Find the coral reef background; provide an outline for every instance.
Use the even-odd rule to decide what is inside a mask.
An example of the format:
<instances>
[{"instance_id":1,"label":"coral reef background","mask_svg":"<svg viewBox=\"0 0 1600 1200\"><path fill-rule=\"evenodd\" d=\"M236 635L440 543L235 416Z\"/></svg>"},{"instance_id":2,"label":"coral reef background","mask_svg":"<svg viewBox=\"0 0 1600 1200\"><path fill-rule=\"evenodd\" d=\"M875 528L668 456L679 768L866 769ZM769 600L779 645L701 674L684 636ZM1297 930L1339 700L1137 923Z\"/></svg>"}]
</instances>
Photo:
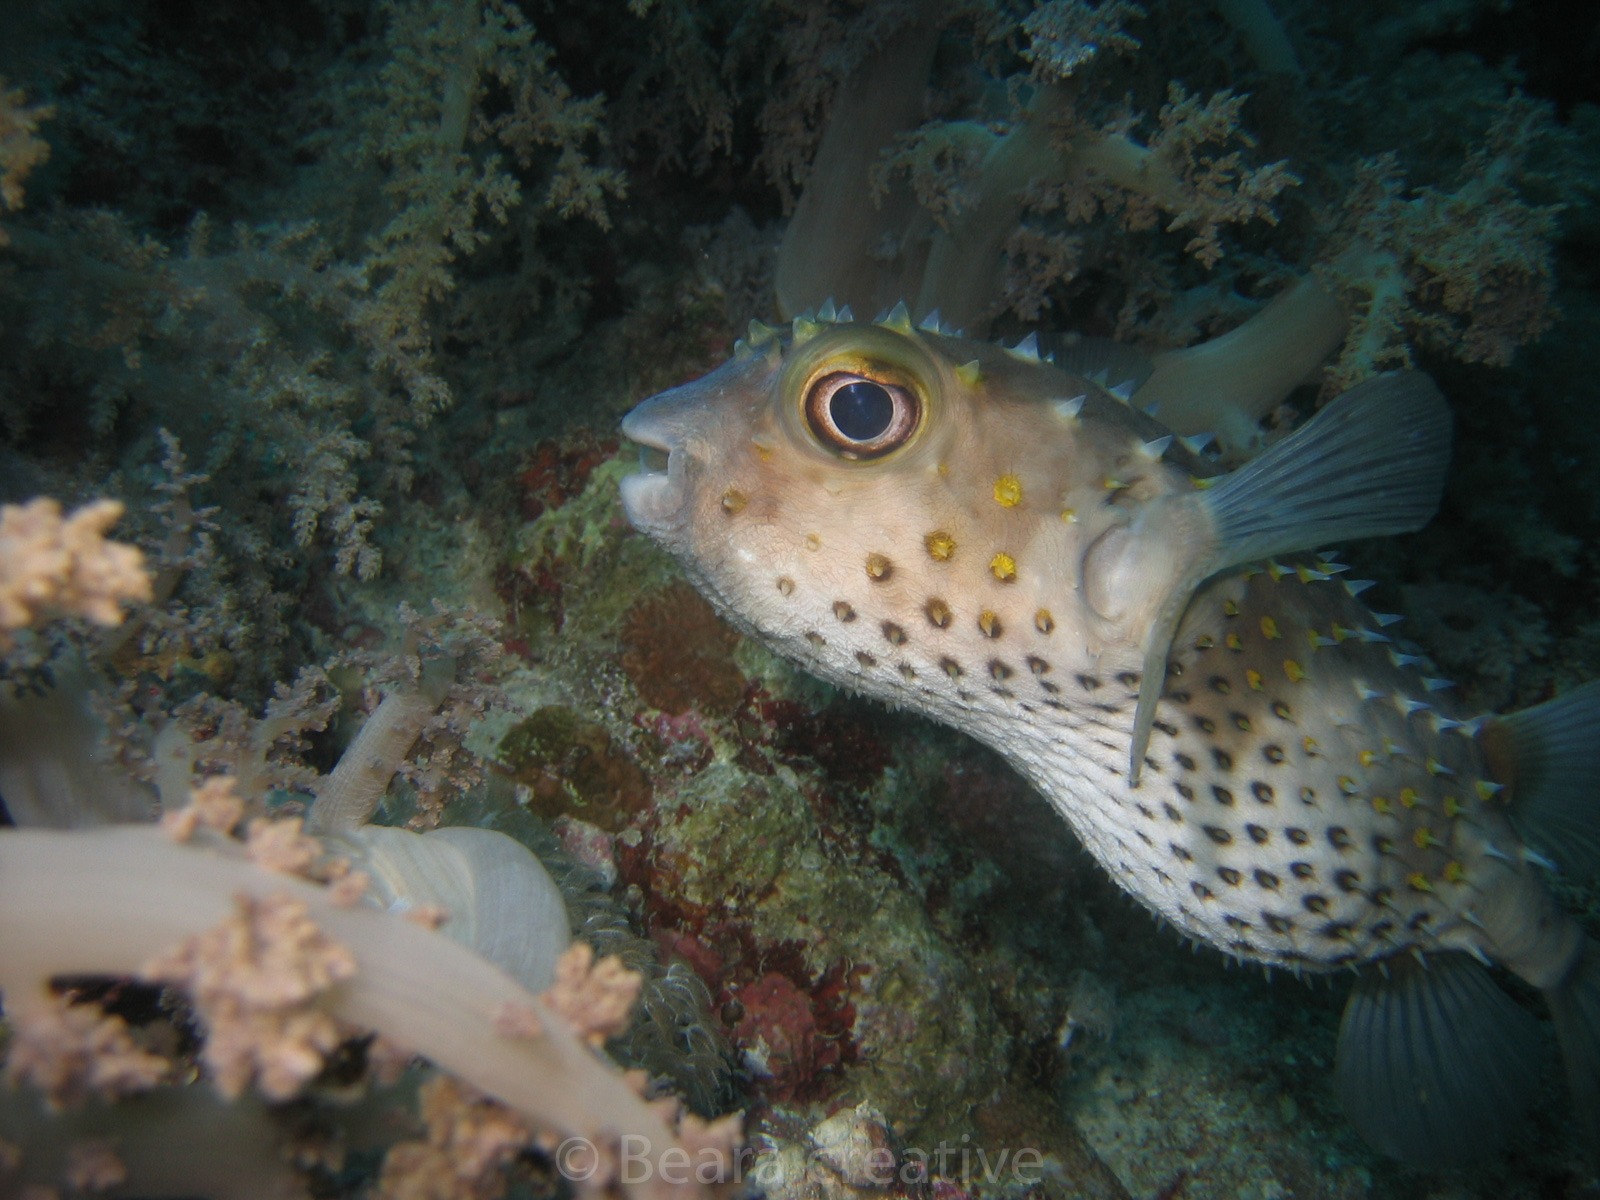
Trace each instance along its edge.
<instances>
[{"instance_id":1,"label":"coral reef background","mask_svg":"<svg viewBox=\"0 0 1600 1200\"><path fill-rule=\"evenodd\" d=\"M906 1195L1022 1194L1017 1180L984 1179L970 1152L1039 1150L1038 1195L1164 1197L1543 1197L1587 1194L1554 1074L1536 1120L1500 1159L1433 1176L1404 1170L1370 1152L1340 1118L1329 1072L1343 988L1266 979L1183 949L1101 879L1042 801L974 744L819 686L732 633L619 514L617 421L641 397L718 365L750 319L776 315L779 246L838 97L926 7L896 0L631 1L579 6L502 0L17 1L0 7L0 501L118 499L127 509L116 532L150 556L156 592L115 639L69 625L1 647L0 681L13 691L64 689L63 654L88 662L82 690L121 770L149 779L162 731L181 728L202 771L254 736L262 795L294 812L415 657L418 611L477 629L459 690L411 751L379 814L387 824L482 824L525 840L563 875L579 934L653 972L653 999L612 1051L663 1076L704 1115L750 1107L757 1148L773 1162L798 1145L835 1168L781 1177L769 1191L799 1197L874 1193L838 1163L853 1138L944 1156ZM1293 280L1312 275L1349 310L1350 330L1321 371L1250 434L1269 438L1362 374L1411 362L1438 378L1458 420L1452 483L1434 525L1394 543L1341 547L1408 640L1485 711L1530 704L1600 673L1600 418L1592 350L1600 341L1600 17L1580 3L1493 0L1025 3L947 5L917 128L867 167L879 196L909 195L930 229L973 231L985 197L987 149L1029 125L1032 98L1057 89L1056 137L1147 150L1177 190L1143 193L1108 169L1034 182L1002 231L999 301L977 315L999 337L1038 328L1116 337L1151 353L1182 348L1233 328ZM319 1178L325 1194L360 1192L360 1172ZM1600 918L1600 893L1572 880L1571 901Z\"/></svg>"}]
</instances>

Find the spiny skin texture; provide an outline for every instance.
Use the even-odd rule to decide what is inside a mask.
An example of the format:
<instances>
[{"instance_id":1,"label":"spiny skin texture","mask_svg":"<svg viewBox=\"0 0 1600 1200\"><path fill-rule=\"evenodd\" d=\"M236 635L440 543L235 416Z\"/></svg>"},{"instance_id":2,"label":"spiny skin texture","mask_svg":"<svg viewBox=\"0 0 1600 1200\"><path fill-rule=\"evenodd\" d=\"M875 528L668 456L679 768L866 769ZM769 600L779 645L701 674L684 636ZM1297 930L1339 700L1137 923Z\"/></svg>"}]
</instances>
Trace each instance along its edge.
<instances>
[{"instance_id":1,"label":"spiny skin texture","mask_svg":"<svg viewBox=\"0 0 1600 1200\"><path fill-rule=\"evenodd\" d=\"M1298 970L1329 970L1413 949L1479 951L1544 987L1569 965L1581 935L1534 876L1490 776L1474 723L1461 724L1445 691L1432 689L1325 558L1224 572L1194 595L1175 640L1140 783L1130 786L1127 765L1146 636L1173 580L1160 541L1185 537L1181 528L1134 534L1131 514L1157 499L1202 489L1208 468L1112 393L1022 353L899 326L840 324L768 340L702 380L646 401L625 422L627 436L669 454L667 470L630 477L623 490L630 519L675 554L693 580L732 622L826 680L923 713L992 745L1046 796L1120 885L1184 932L1242 958ZM857 445L827 427L827 413L876 429L876 392L855 417L826 398L862 380L886 387L911 432ZM1120 548L1129 536L1149 537L1150 554L1129 556Z\"/></svg>"}]
</instances>

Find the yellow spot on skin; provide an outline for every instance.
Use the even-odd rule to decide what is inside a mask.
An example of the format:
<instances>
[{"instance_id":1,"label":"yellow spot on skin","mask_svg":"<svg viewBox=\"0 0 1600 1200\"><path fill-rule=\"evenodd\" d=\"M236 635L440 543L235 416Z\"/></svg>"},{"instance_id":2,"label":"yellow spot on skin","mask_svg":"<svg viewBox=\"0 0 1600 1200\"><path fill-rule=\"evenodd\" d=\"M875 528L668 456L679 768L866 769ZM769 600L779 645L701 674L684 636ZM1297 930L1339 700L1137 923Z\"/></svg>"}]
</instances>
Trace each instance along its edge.
<instances>
[{"instance_id":1,"label":"yellow spot on skin","mask_svg":"<svg viewBox=\"0 0 1600 1200\"><path fill-rule=\"evenodd\" d=\"M1359 789L1355 781L1347 775L1339 776L1338 783L1339 790L1346 795L1353 795L1357 793Z\"/></svg>"},{"instance_id":2,"label":"yellow spot on skin","mask_svg":"<svg viewBox=\"0 0 1600 1200\"><path fill-rule=\"evenodd\" d=\"M786 597L792 595L795 587L794 581L787 577L780 577L777 582L777 587L780 593Z\"/></svg>"},{"instance_id":3,"label":"yellow spot on skin","mask_svg":"<svg viewBox=\"0 0 1600 1200\"><path fill-rule=\"evenodd\" d=\"M1036 612L1034 621L1036 629L1043 634L1050 634L1055 626L1052 614L1046 609L1041 608Z\"/></svg>"},{"instance_id":4,"label":"yellow spot on skin","mask_svg":"<svg viewBox=\"0 0 1600 1200\"><path fill-rule=\"evenodd\" d=\"M821 548L821 539L816 533L809 533L805 535L804 543L807 549L815 552Z\"/></svg>"},{"instance_id":5,"label":"yellow spot on skin","mask_svg":"<svg viewBox=\"0 0 1600 1200\"><path fill-rule=\"evenodd\" d=\"M1504 790L1503 785L1485 780L1480 780L1474 785L1480 800L1487 802Z\"/></svg>"},{"instance_id":6,"label":"yellow spot on skin","mask_svg":"<svg viewBox=\"0 0 1600 1200\"><path fill-rule=\"evenodd\" d=\"M1424 849L1442 844L1433 834L1429 827L1423 826L1415 830L1412 840L1419 849Z\"/></svg>"},{"instance_id":7,"label":"yellow spot on skin","mask_svg":"<svg viewBox=\"0 0 1600 1200\"><path fill-rule=\"evenodd\" d=\"M1248 686L1253 690L1260 691L1264 690L1263 676L1259 672L1253 669L1247 669L1245 673Z\"/></svg>"},{"instance_id":8,"label":"yellow spot on skin","mask_svg":"<svg viewBox=\"0 0 1600 1200\"><path fill-rule=\"evenodd\" d=\"M1317 740L1307 735L1303 740L1303 750L1309 755L1315 755L1318 751L1318 745Z\"/></svg>"},{"instance_id":9,"label":"yellow spot on skin","mask_svg":"<svg viewBox=\"0 0 1600 1200\"><path fill-rule=\"evenodd\" d=\"M1374 796L1372 799L1372 807L1378 813L1384 815L1388 815L1392 813L1392 806L1390 802L1386 797L1380 796Z\"/></svg>"},{"instance_id":10,"label":"yellow spot on skin","mask_svg":"<svg viewBox=\"0 0 1600 1200\"><path fill-rule=\"evenodd\" d=\"M1294 660L1290 659L1286 659L1283 665L1286 676L1292 682L1298 682L1305 678L1305 670Z\"/></svg>"},{"instance_id":11,"label":"yellow spot on skin","mask_svg":"<svg viewBox=\"0 0 1600 1200\"><path fill-rule=\"evenodd\" d=\"M1231 598L1224 601L1223 608L1224 614L1230 617L1239 615L1240 610L1237 604Z\"/></svg>"},{"instance_id":12,"label":"yellow spot on skin","mask_svg":"<svg viewBox=\"0 0 1600 1200\"><path fill-rule=\"evenodd\" d=\"M1274 582L1280 582L1288 571L1284 566L1270 559L1267 565L1267 570Z\"/></svg>"},{"instance_id":13,"label":"yellow spot on skin","mask_svg":"<svg viewBox=\"0 0 1600 1200\"><path fill-rule=\"evenodd\" d=\"M1013 582L1016 577L1016 562L1012 556L1004 552L997 552L991 560L990 569L995 578L1002 582Z\"/></svg>"},{"instance_id":14,"label":"yellow spot on skin","mask_svg":"<svg viewBox=\"0 0 1600 1200\"><path fill-rule=\"evenodd\" d=\"M1452 795L1446 795L1443 801L1443 807L1447 817L1453 819L1459 816L1463 810L1458 798Z\"/></svg>"},{"instance_id":15,"label":"yellow spot on skin","mask_svg":"<svg viewBox=\"0 0 1600 1200\"><path fill-rule=\"evenodd\" d=\"M1416 807L1419 802L1419 796L1415 789L1410 787L1405 787L1400 790L1399 799L1401 803L1405 808L1410 809Z\"/></svg>"},{"instance_id":16,"label":"yellow spot on skin","mask_svg":"<svg viewBox=\"0 0 1600 1200\"><path fill-rule=\"evenodd\" d=\"M1331 631L1333 638L1336 643L1341 643L1352 634L1353 631L1335 623L1331 627Z\"/></svg>"},{"instance_id":17,"label":"yellow spot on skin","mask_svg":"<svg viewBox=\"0 0 1600 1200\"><path fill-rule=\"evenodd\" d=\"M1407 877L1407 883L1413 890L1431 893L1434 889L1426 876L1419 872L1414 872Z\"/></svg>"},{"instance_id":18,"label":"yellow spot on skin","mask_svg":"<svg viewBox=\"0 0 1600 1200\"><path fill-rule=\"evenodd\" d=\"M723 494L721 498L721 506L728 515L735 515L742 511L748 504L748 499L744 494L735 488L729 487Z\"/></svg>"},{"instance_id":19,"label":"yellow spot on skin","mask_svg":"<svg viewBox=\"0 0 1600 1200\"><path fill-rule=\"evenodd\" d=\"M1197 490L1207 490L1214 486L1216 481L1210 478L1206 478L1192 477L1191 482L1192 486Z\"/></svg>"},{"instance_id":20,"label":"yellow spot on skin","mask_svg":"<svg viewBox=\"0 0 1600 1200\"><path fill-rule=\"evenodd\" d=\"M1363 749L1358 755L1358 759L1363 767L1371 767L1377 758L1377 753L1370 749Z\"/></svg>"},{"instance_id":21,"label":"yellow spot on skin","mask_svg":"<svg viewBox=\"0 0 1600 1200\"><path fill-rule=\"evenodd\" d=\"M975 388L981 381L981 369L978 359L973 359L967 363L956 367L954 373L959 383L968 388Z\"/></svg>"},{"instance_id":22,"label":"yellow spot on skin","mask_svg":"<svg viewBox=\"0 0 1600 1200\"><path fill-rule=\"evenodd\" d=\"M1115 491L1124 489L1130 486L1126 481L1120 480L1112 477L1108 477L1103 480L1103 489L1109 491Z\"/></svg>"},{"instance_id":23,"label":"yellow spot on skin","mask_svg":"<svg viewBox=\"0 0 1600 1200\"><path fill-rule=\"evenodd\" d=\"M1070 523L1077 523L1078 519L1075 509L1068 508L1062 510L1060 517L1063 522Z\"/></svg>"},{"instance_id":24,"label":"yellow spot on skin","mask_svg":"<svg viewBox=\"0 0 1600 1200\"><path fill-rule=\"evenodd\" d=\"M985 636L992 639L1000 636L1002 628L998 615L992 611L986 609L981 611L978 620L978 626Z\"/></svg>"},{"instance_id":25,"label":"yellow spot on skin","mask_svg":"<svg viewBox=\"0 0 1600 1200\"><path fill-rule=\"evenodd\" d=\"M949 474L949 463L941 462L937 464L936 471L942 477L947 477Z\"/></svg>"},{"instance_id":26,"label":"yellow spot on skin","mask_svg":"<svg viewBox=\"0 0 1600 1200\"><path fill-rule=\"evenodd\" d=\"M925 544L928 553L933 560L943 562L951 559L956 549L956 543L954 539L947 531L937 530L926 535Z\"/></svg>"},{"instance_id":27,"label":"yellow spot on skin","mask_svg":"<svg viewBox=\"0 0 1600 1200\"><path fill-rule=\"evenodd\" d=\"M1436 759L1429 757L1426 761L1426 768L1430 775L1437 776L1449 773L1447 768Z\"/></svg>"},{"instance_id":28,"label":"yellow spot on skin","mask_svg":"<svg viewBox=\"0 0 1600 1200\"><path fill-rule=\"evenodd\" d=\"M993 499L1003 507L1010 508L1017 506L1022 501L1022 485L1020 479L1013 474L1008 473L999 477L995 482L993 488Z\"/></svg>"},{"instance_id":29,"label":"yellow spot on skin","mask_svg":"<svg viewBox=\"0 0 1600 1200\"><path fill-rule=\"evenodd\" d=\"M1225 643L1227 648L1233 651L1242 651L1242 641L1240 637L1237 633L1228 633L1225 638Z\"/></svg>"},{"instance_id":30,"label":"yellow spot on skin","mask_svg":"<svg viewBox=\"0 0 1600 1200\"><path fill-rule=\"evenodd\" d=\"M764 462L771 460L773 453L772 447L757 440L754 445L759 458Z\"/></svg>"},{"instance_id":31,"label":"yellow spot on skin","mask_svg":"<svg viewBox=\"0 0 1600 1200\"><path fill-rule=\"evenodd\" d=\"M1445 867L1443 873L1444 880L1452 884L1461 883L1465 878L1466 873L1462 864L1457 861L1451 861Z\"/></svg>"},{"instance_id":32,"label":"yellow spot on skin","mask_svg":"<svg viewBox=\"0 0 1600 1200\"><path fill-rule=\"evenodd\" d=\"M1196 640L1195 645L1197 649L1209 649L1215 646L1215 639L1209 634L1199 636Z\"/></svg>"},{"instance_id":33,"label":"yellow spot on skin","mask_svg":"<svg viewBox=\"0 0 1600 1200\"><path fill-rule=\"evenodd\" d=\"M888 558L883 554L874 552L867 555L865 569L869 578L875 582L881 582L888 579L892 573L892 566Z\"/></svg>"}]
</instances>

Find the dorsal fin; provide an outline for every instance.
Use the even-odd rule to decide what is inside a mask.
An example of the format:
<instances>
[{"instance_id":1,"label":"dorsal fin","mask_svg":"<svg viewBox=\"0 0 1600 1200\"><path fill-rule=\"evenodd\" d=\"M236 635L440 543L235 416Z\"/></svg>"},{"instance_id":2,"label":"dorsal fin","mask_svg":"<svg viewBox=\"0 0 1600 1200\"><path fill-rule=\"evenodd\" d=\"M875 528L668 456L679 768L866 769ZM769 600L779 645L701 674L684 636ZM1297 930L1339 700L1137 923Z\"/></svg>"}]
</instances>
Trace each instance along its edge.
<instances>
[{"instance_id":1,"label":"dorsal fin","mask_svg":"<svg viewBox=\"0 0 1600 1200\"><path fill-rule=\"evenodd\" d=\"M1600 750L1600 681L1591 681L1558 697L1522 711L1490 719L1480 733L1496 778L1512 787L1510 817L1525 841L1569 872L1585 876L1600 875L1600 807L1595 794L1594 758Z\"/></svg>"}]
</instances>

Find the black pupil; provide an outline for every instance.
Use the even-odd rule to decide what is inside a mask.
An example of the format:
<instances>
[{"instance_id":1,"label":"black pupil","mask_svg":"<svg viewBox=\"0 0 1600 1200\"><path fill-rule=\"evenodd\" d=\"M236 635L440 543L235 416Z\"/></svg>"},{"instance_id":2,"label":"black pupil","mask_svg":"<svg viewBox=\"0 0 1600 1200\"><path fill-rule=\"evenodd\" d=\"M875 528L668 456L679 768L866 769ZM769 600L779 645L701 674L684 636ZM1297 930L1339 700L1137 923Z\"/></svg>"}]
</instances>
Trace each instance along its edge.
<instances>
[{"instance_id":1,"label":"black pupil","mask_svg":"<svg viewBox=\"0 0 1600 1200\"><path fill-rule=\"evenodd\" d=\"M885 387L872 381L862 380L843 385L834 392L829 401L829 413L838 432L852 441L867 442L882 436L889 428L894 416L894 401Z\"/></svg>"}]
</instances>

